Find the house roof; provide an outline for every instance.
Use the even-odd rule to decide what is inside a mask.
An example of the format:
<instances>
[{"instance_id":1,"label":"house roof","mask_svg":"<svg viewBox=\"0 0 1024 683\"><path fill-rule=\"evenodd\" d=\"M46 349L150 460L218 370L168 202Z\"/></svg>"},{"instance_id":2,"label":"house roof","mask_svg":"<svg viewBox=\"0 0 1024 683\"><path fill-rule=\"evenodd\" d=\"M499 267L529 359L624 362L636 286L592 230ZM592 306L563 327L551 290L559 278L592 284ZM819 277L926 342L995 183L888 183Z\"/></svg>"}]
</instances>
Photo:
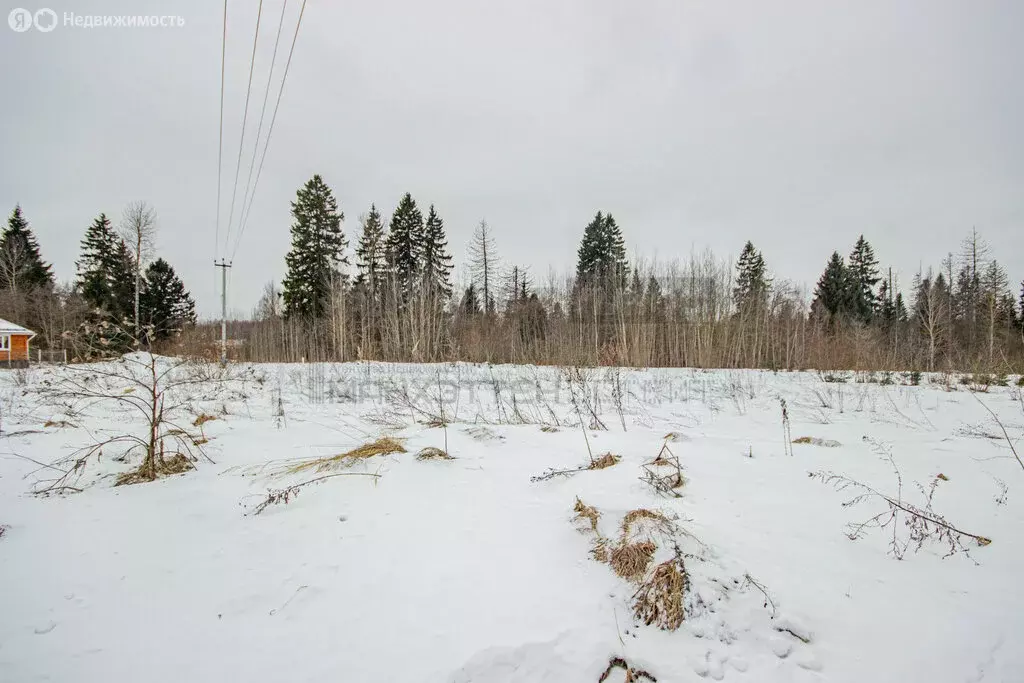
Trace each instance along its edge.
<instances>
[{"instance_id":1,"label":"house roof","mask_svg":"<svg viewBox=\"0 0 1024 683\"><path fill-rule=\"evenodd\" d=\"M32 331L3 319L0 319L0 334L4 334L8 335L13 334L21 334L35 336L36 333Z\"/></svg>"}]
</instances>

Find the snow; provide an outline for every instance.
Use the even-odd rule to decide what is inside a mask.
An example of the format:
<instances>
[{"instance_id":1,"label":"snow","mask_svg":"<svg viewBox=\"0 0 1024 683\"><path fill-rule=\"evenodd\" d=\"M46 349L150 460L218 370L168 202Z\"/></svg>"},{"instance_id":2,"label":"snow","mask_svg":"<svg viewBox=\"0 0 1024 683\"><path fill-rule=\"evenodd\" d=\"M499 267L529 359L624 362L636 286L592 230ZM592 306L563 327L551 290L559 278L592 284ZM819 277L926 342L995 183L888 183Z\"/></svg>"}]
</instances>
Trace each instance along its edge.
<instances>
[{"instance_id":1,"label":"snow","mask_svg":"<svg viewBox=\"0 0 1024 683\"><path fill-rule=\"evenodd\" d=\"M46 367L0 376L0 526L0 681L156 681L289 680L293 681L596 682L614 655L665 681L1016 681L1024 667L1024 600L1018 587L1024 556L1019 540L1024 514L1024 473L982 401L997 414L1014 440L1024 434L1021 392L1012 385L973 395L965 386L926 376L921 386L859 382L825 382L815 373L591 369L572 387L559 369L509 366L351 364L254 365L236 369L237 382L201 384L188 403L188 422L201 411L218 417L202 425L213 464L199 460L196 471L142 484L114 487L114 477L138 462L116 462L116 446L85 466L75 494L38 496L28 492L51 471L24 458L49 464L104 435L146 431L136 416L103 402L72 410L46 393L76 368ZM593 534L573 522L576 497L600 510L599 532L612 538L627 511L645 507L675 519L691 585L686 621L675 633L636 623L630 603L636 587L590 556ZM892 530L872 530L851 542L845 528L886 510L876 499L843 506L853 496L807 476L826 469L895 495L897 483L886 448L902 474L904 499L923 508L923 493L941 472L932 504L951 524L993 540L947 558L948 546L931 542L897 560L889 552ZM344 471L381 476L339 476L302 489L294 500L251 514L266 493L312 476L271 474L295 459L335 455L385 434L404 439L408 452L360 460ZM686 483L677 499L658 495L639 478L673 431L669 446L682 461ZM588 443L595 456L611 451L623 459L612 467L533 482L530 477L588 464ZM420 448L445 445L455 460L416 461ZM780 399L786 400L792 438L812 438L789 449L783 438ZM668 539L656 535L658 563L671 556ZM433 414L449 422L447 428L425 425Z\"/></svg>"}]
</instances>

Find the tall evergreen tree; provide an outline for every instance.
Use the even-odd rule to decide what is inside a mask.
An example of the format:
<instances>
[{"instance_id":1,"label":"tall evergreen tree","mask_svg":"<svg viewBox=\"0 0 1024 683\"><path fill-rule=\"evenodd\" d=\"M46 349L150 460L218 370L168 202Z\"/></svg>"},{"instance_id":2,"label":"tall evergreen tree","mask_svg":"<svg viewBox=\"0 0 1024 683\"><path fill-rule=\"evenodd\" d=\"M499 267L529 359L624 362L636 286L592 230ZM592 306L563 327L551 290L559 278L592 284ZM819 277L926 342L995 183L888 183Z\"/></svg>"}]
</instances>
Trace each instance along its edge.
<instances>
[{"instance_id":1,"label":"tall evergreen tree","mask_svg":"<svg viewBox=\"0 0 1024 683\"><path fill-rule=\"evenodd\" d=\"M385 251L389 267L396 278L402 302L408 302L413 294L417 277L424 229L423 216L410 193L406 193L395 210L390 221L389 232L385 242Z\"/></svg>"},{"instance_id":2,"label":"tall evergreen tree","mask_svg":"<svg viewBox=\"0 0 1024 683\"><path fill-rule=\"evenodd\" d=\"M437 213L435 207L431 204L421 240L420 253L420 268L423 286L427 292L433 295L439 295L441 299L446 299L451 295L452 287L450 280L450 273L452 269L452 258L448 253L443 221Z\"/></svg>"},{"instance_id":3,"label":"tall evergreen tree","mask_svg":"<svg viewBox=\"0 0 1024 683\"><path fill-rule=\"evenodd\" d=\"M387 269L387 261L385 251L385 233L381 215L375 205L371 205L370 213L363 219L363 229L356 248L356 261L357 273L355 284L365 286L371 293L380 291Z\"/></svg>"},{"instance_id":4,"label":"tall evergreen tree","mask_svg":"<svg viewBox=\"0 0 1024 683\"><path fill-rule=\"evenodd\" d=\"M196 318L194 301L173 269L164 259L159 258L148 266L145 275L144 285L140 298L140 314L145 325L150 326L152 330L152 337L147 341L152 342L168 339L187 325L195 324Z\"/></svg>"},{"instance_id":5,"label":"tall evergreen tree","mask_svg":"<svg viewBox=\"0 0 1024 683\"><path fill-rule=\"evenodd\" d=\"M873 253L873 249L864 236L860 235L849 257L847 268L849 276L851 289L850 294L851 311L861 322L870 323L875 313L878 302L874 288L880 280L878 269L878 262Z\"/></svg>"},{"instance_id":6,"label":"tall evergreen tree","mask_svg":"<svg viewBox=\"0 0 1024 683\"><path fill-rule=\"evenodd\" d=\"M464 315L471 316L478 315L481 311L480 302L475 287L475 283L471 282L466 288L459 306L461 311Z\"/></svg>"},{"instance_id":7,"label":"tall evergreen tree","mask_svg":"<svg viewBox=\"0 0 1024 683\"><path fill-rule=\"evenodd\" d=\"M834 252L816 286L812 310L827 316L831 321L847 316L852 310L850 298L851 287L849 274L842 258L838 252Z\"/></svg>"},{"instance_id":8,"label":"tall evergreen tree","mask_svg":"<svg viewBox=\"0 0 1024 683\"><path fill-rule=\"evenodd\" d=\"M119 285L117 278L124 274L118 268L118 259L122 242L106 215L101 213L87 229L81 244L80 258L76 263L77 275L75 284L83 299L94 309L99 309L111 314L121 313L114 289Z\"/></svg>"},{"instance_id":9,"label":"tall evergreen tree","mask_svg":"<svg viewBox=\"0 0 1024 683\"><path fill-rule=\"evenodd\" d=\"M335 288L345 281L339 267L348 261L342 252L347 245L340 225L345 215L339 209L333 193L318 174L297 191L296 199L292 204L293 224L291 228L292 246L286 257L287 273L282 283L285 316L312 319L322 318L327 312Z\"/></svg>"},{"instance_id":10,"label":"tall evergreen tree","mask_svg":"<svg viewBox=\"0 0 1024 683\"><path fill-rule=\"evenodd\" d=\"M22 212L20 205L16 205L9 218L7 227L0 236L0 289L26 293L36 289L52 287L54 283L52 266L42 260L38 243Z\"/></svg>"},{"instance_id":11,"label":"tall evergreen tree","mask_svg":"<svg viewBox=\"0 0 1024 683\"><path fill-rule=\"evenodd\" d=\"M745 245L736 266L736 285L733 290L733 299L737 309L741 312L745 312L765 307L768 301L770 282L767 276L767 270L762 255L749 240Z\"/></svg>"},{"instance_id":12,"label":"tall evergreen tree","mask_svg":"<svg viewBox=\"0 0 1024 683\"><path fill-rule=\"evenodd\" d=\"M1024 280L1021 283L1021 290L1018 308L1019 314L1019 322L1021 327L1024 328Z\"/></svg>"},{"instance_id":13,"label":"tall evergreen tree","mask_svg":"<svg viewBox=\"0 0 1024 683\"><path fill-rule=\"evenodd\" d=\"M576 276L579 284L596 283L603 283L614 277L619 287L625 284L628 271L624 242L620 229L611 214L604 214L599 211L585 229L578 252L578 259Z\"/></svg>"}]
</instances>

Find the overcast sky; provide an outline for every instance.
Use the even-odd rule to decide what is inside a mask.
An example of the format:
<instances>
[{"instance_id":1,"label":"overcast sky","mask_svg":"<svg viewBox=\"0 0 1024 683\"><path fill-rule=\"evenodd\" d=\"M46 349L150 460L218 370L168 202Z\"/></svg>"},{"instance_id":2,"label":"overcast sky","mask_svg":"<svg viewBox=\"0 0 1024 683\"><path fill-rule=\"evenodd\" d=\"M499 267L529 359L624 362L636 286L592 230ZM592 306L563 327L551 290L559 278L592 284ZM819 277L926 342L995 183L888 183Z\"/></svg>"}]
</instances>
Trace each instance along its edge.
<instances>
[{"instance_id":1,"label":"overcast sky","mask_svg":"<svg viewBox=\"0 0 1024 683\"><path fill-rule=\"evenodd\" d=\"M550 269L571 270L582 229L598 209L614 213L632 254L664 262L709 247L722 257L735 257L746 239L756 242L775 276L813 284L833 249L846 255L860 232L872 242L883 265L897 268L906 286L919 265L937 264L975 225L1007 267L1017 292L1024 269L1024 2L975 0L898 2L615 0L376 0L372 2L309 0L250 221L234 257L228 307L250 311L264 282L283 277L294 191L316 172L333 188L346 217L345 230L354 246L359 216L374 202L388 215L404 191L441 212L457 264L479 219L492 225L503 260L528 265L542 279ZM220 311L214 265L216 200L222 6L216 0L48 0L46 5L4 1L2 9L51 7L60 17L55 31L18 33L0 23L0 211L21 204L60 280L71 279L82 232L101 210L116 218L129 200L147 200L159 213L159 251L181 274L205 317ZM229 2L221 242L226 232L258 1ZM265 0L235 218L226 252L231 253L282 0ZM185 18L181 28L78 28L62 25L65 11L83 15L166 14ZM289 0L270 109L301 0Z\"/></svg>"}]
</instances>

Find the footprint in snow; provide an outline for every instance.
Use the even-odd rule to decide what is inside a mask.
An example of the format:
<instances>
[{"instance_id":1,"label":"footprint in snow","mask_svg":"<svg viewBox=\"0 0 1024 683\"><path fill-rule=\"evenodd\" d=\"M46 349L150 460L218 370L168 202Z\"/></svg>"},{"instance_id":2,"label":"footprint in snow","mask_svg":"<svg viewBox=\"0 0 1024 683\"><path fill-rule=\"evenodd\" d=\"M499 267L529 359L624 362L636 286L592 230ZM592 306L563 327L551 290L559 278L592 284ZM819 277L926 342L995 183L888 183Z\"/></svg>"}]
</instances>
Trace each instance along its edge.
<instances>
[{"instance_id":1,"label":"footprint in snow","mask_svg":"<svg viewBox=\"0 0 1024 683\"><path fill-rule=\"evenodd\" d=\"M57 622L53 621L49 621L46 625L34 628L34 634L42 635L50 633L56 626Z\"/></svg>"}]
</instances>

